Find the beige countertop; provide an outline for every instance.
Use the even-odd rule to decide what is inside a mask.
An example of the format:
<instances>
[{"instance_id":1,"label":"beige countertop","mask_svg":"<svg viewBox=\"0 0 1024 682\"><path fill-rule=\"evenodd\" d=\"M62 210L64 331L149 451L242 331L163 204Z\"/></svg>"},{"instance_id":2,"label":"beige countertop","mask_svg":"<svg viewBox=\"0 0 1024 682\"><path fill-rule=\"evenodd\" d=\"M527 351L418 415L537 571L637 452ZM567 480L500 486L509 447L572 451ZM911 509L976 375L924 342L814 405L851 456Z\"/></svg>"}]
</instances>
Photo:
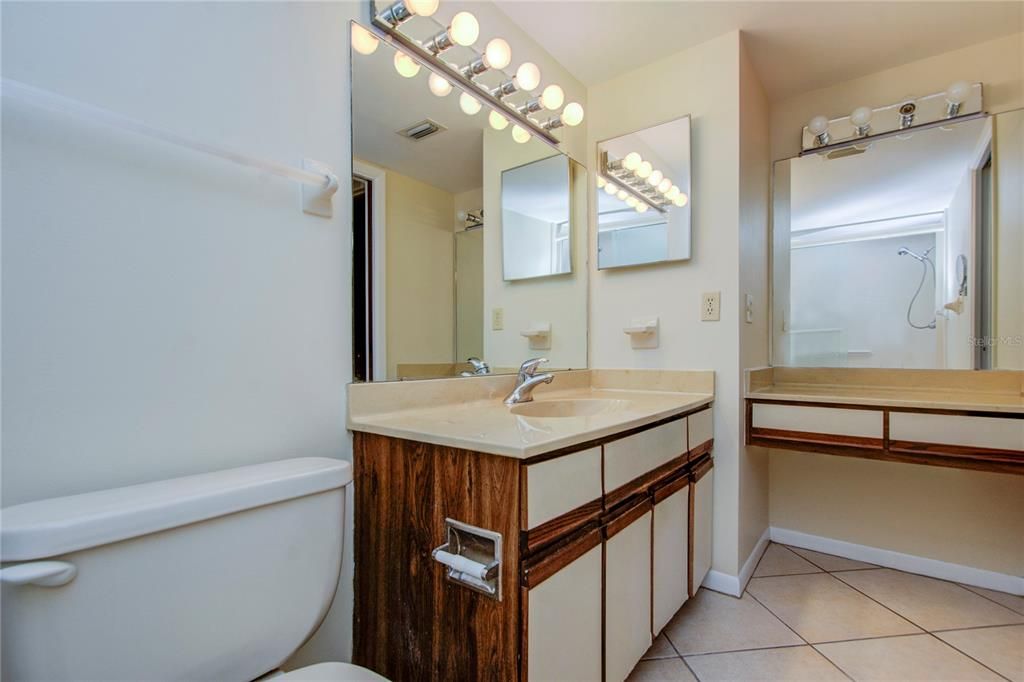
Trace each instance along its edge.
<instances>
[{"instance_id":1,"label":"beige countertop","mask_svg":"<svg viewBox=\"0 0 1024 682\"><path fill-rule=\"evenodd\" d=\"M565 417L537 417L517 415L501 401L515 381L513 377L480 377L396 383L351 385L349 390L350 404L348 427L353 430L523 459L642 426L710 404L714 398L713 372L673 372L630 370L585 370L556 373L552 384L538 388L534 394L536 403L565 400L607 400L593 415ZM396 392L399 386L403 389L400 397Z\"/></svg>"},{"instance_id":2,"label":"beige countertop","mask_svg":"<svg viewBox=\"0 0 1024 682\"><path fill-rule=\"evenodd\" d=\"M838 404L848 404L942 410L958 410L1024 414L1023 372L1008 370L979 372L954 370L870 370L835 368L787 368L777 367L748 371L746 397L751 399Z\"/></svg>"}]
</instances>

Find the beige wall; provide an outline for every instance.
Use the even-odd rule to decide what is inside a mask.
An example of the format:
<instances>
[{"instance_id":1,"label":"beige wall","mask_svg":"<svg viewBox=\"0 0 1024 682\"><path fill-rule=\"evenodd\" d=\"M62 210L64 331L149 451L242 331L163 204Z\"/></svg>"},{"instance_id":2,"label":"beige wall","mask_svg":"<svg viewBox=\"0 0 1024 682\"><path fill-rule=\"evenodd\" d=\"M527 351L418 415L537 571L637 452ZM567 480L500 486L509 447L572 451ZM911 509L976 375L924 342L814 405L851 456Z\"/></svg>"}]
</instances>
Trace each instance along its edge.
<instances>
[{"instance_id":1,"label":"beige wall","mask_svg":"<svg viewBox=\"0 0 1024 682\"><path fill-rule=\"evenodd\" d=\"M446 363L454 360L454 247L453 218L455 211L454 195L446 191L387 169L386 174L386 314L388 379L397 379L397 365L408 363Z\"/></svg>"},{"instance_id":2,"label":"beige wall","mask_svg":"<svg viewBox=\"0 0 1024 682\"><path fill-rule=\"evenodd\" d=\"M770 517L772 526L1017 575L1024 573L1024 481L1021 477L774 451L770 455ZM813 114L842 115L861 105L879 105L894 101L908 94L940 91L957 78L984 82L986 110L999 112L1024 106L1024 34L1017 34L929 58L773 103L771 113L772 159L786 158L798 152L800 128Z\"/></svg>"},{"instance_id":3,"label":"beige wall","mask_svg":"<svg viewBox=\"0 0 1024 682\"><path fill-rule=\"evenodd\" d=\"M994 366L1003 369L1024 369L1024 284L1021 279L1024 266L1024 164L1024 111L1017 110L995 117L994 126L993 163L996 180L995 241L995 272L996 278L995 335L1010 342L1001 342L995 349Z\"/></svg>"}]
</instances>

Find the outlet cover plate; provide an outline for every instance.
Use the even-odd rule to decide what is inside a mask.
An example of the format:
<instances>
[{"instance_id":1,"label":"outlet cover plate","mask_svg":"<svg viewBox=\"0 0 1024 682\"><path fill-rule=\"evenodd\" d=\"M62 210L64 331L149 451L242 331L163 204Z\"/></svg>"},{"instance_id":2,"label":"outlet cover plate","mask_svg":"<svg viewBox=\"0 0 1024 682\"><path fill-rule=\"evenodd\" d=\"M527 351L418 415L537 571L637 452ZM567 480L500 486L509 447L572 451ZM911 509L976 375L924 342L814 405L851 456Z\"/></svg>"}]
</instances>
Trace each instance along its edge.
<instances>
[{"instance_id":1,"label":"outlet cover plate","mask_svg":"<svg viewBox=\"0 0 1024 682\"><path fill-rule=\"evenodd\" d=\"M715 292L706 292L702 294L701 305L701 321L720 321L720 292Z\"/></svg>"}]
</instances>

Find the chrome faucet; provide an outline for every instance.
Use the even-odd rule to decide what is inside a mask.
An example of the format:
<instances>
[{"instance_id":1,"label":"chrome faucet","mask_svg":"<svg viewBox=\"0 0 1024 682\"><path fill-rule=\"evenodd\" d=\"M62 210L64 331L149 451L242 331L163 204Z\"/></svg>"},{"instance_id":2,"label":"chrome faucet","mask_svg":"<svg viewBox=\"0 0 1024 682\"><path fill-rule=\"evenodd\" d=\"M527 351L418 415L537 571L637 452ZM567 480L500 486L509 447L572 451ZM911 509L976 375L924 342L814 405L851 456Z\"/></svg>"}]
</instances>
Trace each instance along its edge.
<instances>
[{"instance_id":1,"label":"chrome faucet","mask_svg":"<svg viewBox=\"0 0 1024 682\"><path fill-rule=\"evenodd\" d=\"M473 372L465 371L461 372L460 376L465 377L484 375L490 374L491 372L488 364L480 359L475 357L471 357L466 360L473 368Z\"/></svg>"},{"instance_id":2,"label":"chrome faucet","mask_svg":"<svg viewBox=\"0 0 1024 682\"><path fill-rule=\"evenodd\" d=\"M549 361L545 358L535 358L523 362L518 372L516 380L516 386L503 402L507 405L512 405L533 401L532 391L541 383L550 384L554 378L552 373L536 374L537 369L540 364Z\"/></svg>"}]
</instances>

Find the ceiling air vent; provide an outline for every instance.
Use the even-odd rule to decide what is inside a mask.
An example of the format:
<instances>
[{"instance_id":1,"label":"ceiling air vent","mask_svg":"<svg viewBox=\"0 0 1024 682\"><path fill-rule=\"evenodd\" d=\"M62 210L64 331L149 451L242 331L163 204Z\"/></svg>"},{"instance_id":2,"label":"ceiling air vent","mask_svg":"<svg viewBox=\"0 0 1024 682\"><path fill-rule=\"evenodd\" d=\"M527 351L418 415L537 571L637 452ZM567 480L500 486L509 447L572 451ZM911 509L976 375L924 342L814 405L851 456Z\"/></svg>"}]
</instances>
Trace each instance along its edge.
<instances>
[{"instance_id":1,"label":"ceiling air vent","mask_svg":"<svg viewBox=\"0 0 1024 682\"><path fill-rule=\"evenodd\" d=\"M445 130L445 127L430 119L426 119L396 132L403 136L415 140L420 140Z\"/></svg>"}]
</instances>

